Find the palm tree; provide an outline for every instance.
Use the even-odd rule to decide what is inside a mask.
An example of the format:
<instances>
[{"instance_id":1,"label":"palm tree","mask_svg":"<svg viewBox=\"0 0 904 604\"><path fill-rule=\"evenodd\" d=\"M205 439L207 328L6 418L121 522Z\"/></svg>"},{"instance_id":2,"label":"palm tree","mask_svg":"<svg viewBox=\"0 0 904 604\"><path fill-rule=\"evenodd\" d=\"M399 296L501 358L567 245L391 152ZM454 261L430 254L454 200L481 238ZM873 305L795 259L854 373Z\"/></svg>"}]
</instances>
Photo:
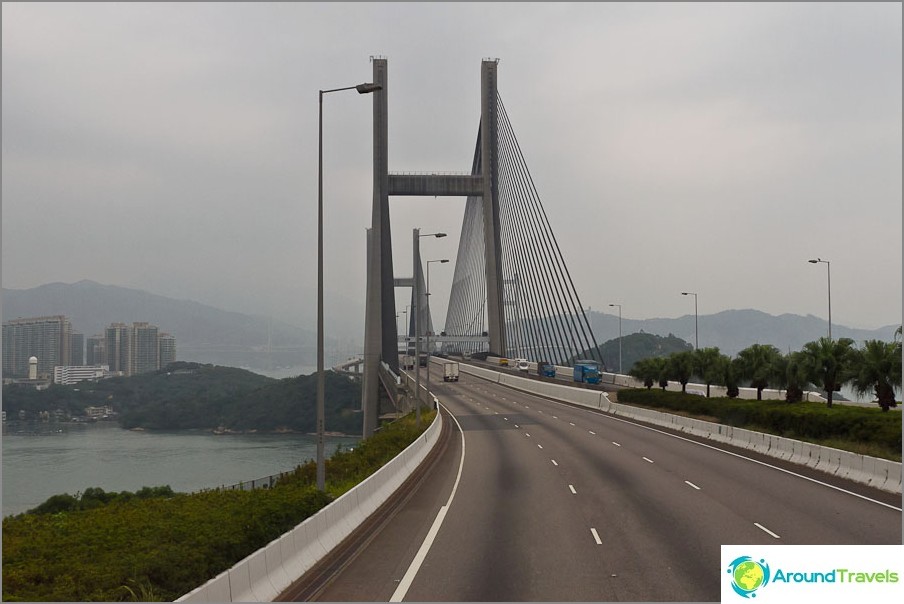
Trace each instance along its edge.
<instances>
[{"instance_id":1,"label":"palm tree","mask_svg":"<svg viewBox=\"0 0 904 604\"><path fill-rule=\"evenodd\" d=\"M719 383L723 380L725 368L722 365L728 358L720 354L718 347L711 347L709 348L697 349L694 353L694 372L703 380L706 385L706 396L710 397L710 386L714 383Z\"/></svg>"},{"instance_id":2,"label":"palm tree","mask_svg":"<svg viewBox=\"0 0 904 604\"><path fill-rule=\"evenodd\" d=\"M737 358L726 357L725 361L722 363L723 377L723 381L726 388L726 393L729 398L733 399L739 397L739 388L738 386L740 370L740 364Z\"/></svg>"},{"instance_id":3,"label":"palm tree","mask_svg":"<svg viewBox=\"0 0 904 604\"><path fill-rule=\"evenodd\" d=\"M803 398L803 389L808 383L805 367L805 358L801 352L788 353L790 354L780 357L776 362L776 372L774 376L774 385L781 389L786 389L785 401L790 403L797 402L801 402Z\"/></svg>"},{"instance_id":4,"label":"palm tree","mask_svg":"<svg viewBox=\"0 0 904 604\"><path fill-rule=\"evenodd\" d=\"M683 351L685 352L673 353L668 359L666 369L667 377L675 380L681 383L682 387L682 392L686 394L686 386L694 372L694 353L691 351Z\"/></svg>"},{"instance_id":5,"label":"palm tree","mask_svg":"<svg viewBox=\"0 0 904 604\"><path fill-rule=\"evenodd\" d=\"M647 389L651 389L656 380L658 380L662 370L661 365L662 358L648 357L635 362L628 374L637 379L642 381Z\"/></svg>"},{"instance_id":6,"label":"palm tree","mask_svg":"<svg viewBox=\"0 0 904 604\"><path fill-rule=\"evenodd\" d=\"M770 383L775 381L776 365L781 356L780 352L774 345L754 344L739 352L737 357L739 373L738 378L750 380L751 387L757 388L757 400L762 400L762 392Z\"/></svg>"},{"instance_id":7,"label":"palm tree","mask_svg":"<svg viewBox=\"0 0 904 604\"><path fill-rule=\"evenodd\" d=\"M804 356L804 369L809 381L825 389L827 401L827 407L832 407L834 391L839 390L844 382L849 381L851 376L848 374L854 342L849 338L831 339L823 337L818 340L805 344L801 352Z\"/></svg>"},{"instance_id":8,"label":"palm tree","mask_svg":"<svg viewBox=\"0 0 904 604\"><path fill-rule=\"evenodd\" d=\"M877 340L867 340L861 349L853 351L850 359L851 363L850 371L852 387L860 394L865 394L873 390L883 411L887 411L891 408L897 406L895 398L895 387L900 388L902 383L902 344L897 340L893 342L885 342Z\"/></svg>"}]
</instances>

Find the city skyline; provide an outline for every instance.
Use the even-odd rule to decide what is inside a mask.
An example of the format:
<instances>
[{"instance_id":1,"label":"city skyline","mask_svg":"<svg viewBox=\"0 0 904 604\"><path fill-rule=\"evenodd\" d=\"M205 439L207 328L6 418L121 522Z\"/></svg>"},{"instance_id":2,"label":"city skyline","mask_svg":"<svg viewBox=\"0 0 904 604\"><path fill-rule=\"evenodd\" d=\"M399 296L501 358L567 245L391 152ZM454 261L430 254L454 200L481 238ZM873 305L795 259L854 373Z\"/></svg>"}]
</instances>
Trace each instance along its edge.
<instances>
[{"instance_id":1,"label":"city skyline","mask_svg":"<svg viewBox=\"0 0 904 604\"><path fill-rule=\"evenodd\" d=\"M3 379L24 377L35 370L42 376L57 376L59 369L106 366L110 373L129 376L161 369L176 360L176 338L148 322L134 322L130 325L120 322L111 322L103 334L87 337L87 349L84 334L74 331L70 318L65 315L21 317L3 322Z\"/></svg>"},{"instance_id":2,"label":"city skyline","mask_svg":"<svg viewBox=\"0 0 904 604\"><path fill-rule=\"evenodd\" d=\"M698 291L700 315L750 307L767 313L827 316L827 267L807 264L814 257L832 261L832 322L870 329L901 322L901 4L523 4L515 15L510 4L377 4L357 6L354 20L345 4L74 5L3 3L3 287L17 289L88 279L281 319L308 330L314 327L316 91L370 80L369 56L389 57L390 171L468 171L479 117L479 60L499 57L499 88L583 306L606 312L610 303L622 304L624 318L679 317L695 312L681 291ZM364 230L371 221L371 99L352 94L330 96L324 111L327 335L363 334ZM395 275L411 276L411 229L442 230L450 236L423 246L423 259L454 258L464 202L416 198L391 201ZM442 328L454 263L431 272L433 323ZM76 223L85 245L64 254L57 244ZM408 293L398 292L397 312L403 311Z\"/></svg>"}]
</instances>

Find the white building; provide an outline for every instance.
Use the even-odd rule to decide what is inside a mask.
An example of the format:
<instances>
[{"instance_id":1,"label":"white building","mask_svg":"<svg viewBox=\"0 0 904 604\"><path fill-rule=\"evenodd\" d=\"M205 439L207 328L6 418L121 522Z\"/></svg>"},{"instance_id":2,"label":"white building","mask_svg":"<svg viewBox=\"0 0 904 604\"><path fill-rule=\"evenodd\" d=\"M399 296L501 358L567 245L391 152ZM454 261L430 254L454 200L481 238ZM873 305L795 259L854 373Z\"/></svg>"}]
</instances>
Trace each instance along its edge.
<instances>
[{"instance_id":1,"label":"white building","mask_svg":"<svg viewBox=\"0 0 904 604\"><path fill-rule=\"evenodd\" d=\"M72 385L85 380L99 380L110 376L109 366L105 365L97 365L93 366L58 366L54 367L53 379L54 383L64 385Z\"/></svg>"}]
</instances>

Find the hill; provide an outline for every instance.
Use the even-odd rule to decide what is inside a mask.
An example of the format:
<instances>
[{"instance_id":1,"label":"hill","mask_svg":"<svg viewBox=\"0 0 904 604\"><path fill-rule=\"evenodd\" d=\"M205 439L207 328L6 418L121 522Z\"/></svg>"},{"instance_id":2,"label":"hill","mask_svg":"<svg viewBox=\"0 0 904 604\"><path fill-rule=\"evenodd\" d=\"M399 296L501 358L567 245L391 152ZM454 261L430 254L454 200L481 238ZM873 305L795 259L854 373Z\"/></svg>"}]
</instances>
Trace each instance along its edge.
<instances>
[{"instance_id":1,"label":"hill","mask_svg":"<svg viewBox=\"0 0 904 604\"><path fill-rule=\"evenodd\" d=\"M622 337L621 352L622 374L628 373L635 363L639 360L650 357L667 357L674 353L693 349L693 345L671 334L665 337L654 334L639 332ZM619 365L619 342L617 338L605 342L599 346L600 351L604 365L609 371L618 371ZM588 350L581 355L585 358L599 358Z\"/></svg>"},{"instance_id":2,"label":"hill","mask_svg":"<svg viewBox=\"0 0 904 604\"><path fill-rule=\"evenodd\" d=\"M276 380L237 368L178 362L163 370L130 377L120 377L72 386L55 385L44 391L17 385L3 385L3 409L14 418L24 409L27 418L36 418L39 412L60 410L71 415L83 415L85 407L108 405L117 413L122 427L170 430L177 429L209 429L316 432L316 374ZM330 431L355 433L361 429L361 417L357 411L360 407L361 395L360 383L332 371L325 374L325 422Z\"/></svg>"}]
</instances>

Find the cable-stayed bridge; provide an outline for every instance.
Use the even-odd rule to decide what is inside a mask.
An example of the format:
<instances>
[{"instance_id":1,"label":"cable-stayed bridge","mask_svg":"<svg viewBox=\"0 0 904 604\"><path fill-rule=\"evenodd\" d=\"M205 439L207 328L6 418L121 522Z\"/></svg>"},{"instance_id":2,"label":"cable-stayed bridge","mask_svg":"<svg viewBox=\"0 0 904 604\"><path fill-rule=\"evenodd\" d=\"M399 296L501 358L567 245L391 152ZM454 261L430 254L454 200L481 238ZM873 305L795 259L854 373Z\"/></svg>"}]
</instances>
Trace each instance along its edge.
<instances>
[{"instance_id":1,"label":"cable-stayed bridge","mask_svg":"<svg viewBox=\"0 0 904 604\"><path fill-rule=\"evenodd\" d=\"M390 222L390 196L452 196L467 197L444 330L438 336L443 351L451 354L486 351L499 356L521 357L564 365L590 351L597 355L597 343L543 206L497 88L498 60L486 59L481 62L481 111L473 160L469 173L444 172L428 174L392 173L388 172L388 61L384 58L373 58L373 83L380 88L373 93L374 185L371 227L368 231L368 276L365 329L365 370L364 387L365 435L377 422L380 382L389 388L387 374L398 374L398 340L395 300L395 287L412 288L411 311L404 339L419 342L418 350L427 353L426 336L433 333L433 318L429 315L423 265L417 252L419 233L415 230L415 276L397 279L393 262Z\"/></svg>"}]
</instances>

